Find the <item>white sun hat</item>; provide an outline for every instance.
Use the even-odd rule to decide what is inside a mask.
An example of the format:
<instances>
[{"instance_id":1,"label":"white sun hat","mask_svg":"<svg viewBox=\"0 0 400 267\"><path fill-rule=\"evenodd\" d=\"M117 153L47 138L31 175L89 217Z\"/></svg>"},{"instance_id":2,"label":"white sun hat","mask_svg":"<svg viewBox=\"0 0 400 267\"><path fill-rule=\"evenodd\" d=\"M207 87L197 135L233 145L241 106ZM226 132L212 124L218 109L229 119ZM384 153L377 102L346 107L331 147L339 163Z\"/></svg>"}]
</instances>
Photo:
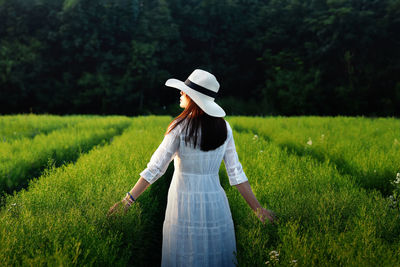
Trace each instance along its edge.
<instances>
[{"instance_id":1,"label":"white sun hat","mask_svg":"<svg viewBox=\"0 0 400 267\"><path fill-rule=\"evenodd\" d=\"M211 116L216 117L224 117L226 114L224 110L220 106L214 102L215 98L216 97L220 86L215 76L209 72L199 69L195 69L190 75L185 82L172 78L166 81L165 85L171 87L176 88L184 92L206 113Z\"/></svg>"}]
</instances>

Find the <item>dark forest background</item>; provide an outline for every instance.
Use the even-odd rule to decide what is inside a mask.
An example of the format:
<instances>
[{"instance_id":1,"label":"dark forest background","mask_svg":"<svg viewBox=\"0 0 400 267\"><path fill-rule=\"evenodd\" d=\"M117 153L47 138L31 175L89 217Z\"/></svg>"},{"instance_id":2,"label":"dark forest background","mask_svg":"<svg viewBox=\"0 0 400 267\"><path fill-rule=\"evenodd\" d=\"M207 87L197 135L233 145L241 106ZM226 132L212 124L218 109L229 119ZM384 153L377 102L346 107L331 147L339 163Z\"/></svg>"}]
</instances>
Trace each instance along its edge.
<instances>
[{"instance_id":1,"label":"dark forest background","mask_svg":"<svg viewBox=\"0 0 400 267\"><path fill-rule=\"evenodd\" d=\"M263 0L41 0L0 0L0 113L5 114L28 112L62 114L168 114L179 111L179 91L163 85L171 77L185 80L194 69L201 68L212 72L222 85L216 101L231 115L341 115L400 116L400 0Z\"/></svg>"}]
</instances>

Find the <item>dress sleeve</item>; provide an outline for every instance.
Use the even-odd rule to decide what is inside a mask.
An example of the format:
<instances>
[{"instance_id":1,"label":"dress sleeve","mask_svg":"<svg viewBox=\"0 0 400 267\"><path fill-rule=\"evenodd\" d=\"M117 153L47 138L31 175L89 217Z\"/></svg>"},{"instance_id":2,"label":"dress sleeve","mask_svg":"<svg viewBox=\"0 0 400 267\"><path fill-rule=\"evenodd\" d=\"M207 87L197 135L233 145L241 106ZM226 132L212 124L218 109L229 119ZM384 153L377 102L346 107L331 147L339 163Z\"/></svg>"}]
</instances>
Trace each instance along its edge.
<instances>
[{"instance_id":1,"label":"dress sleeve","mask_svg":"<svg viewBox=\"0 0 400 267\"><path fill-rule=\"evenodd\" d=\"M232 130L228 122L227 125L228 134L227 136L228 140L224 156L223 158L227 172L229 180L229 182L231 186L239 184L248 181L247 177L244 172L241 164L239 160L234 141L233 136Z\"/></svg>"},{"instance_id":2,"label":"dress sleeve","mask_svg":"<svg viewBox=\"0 0 400 267\"><path fill-rule=\"evenodd\" d=\"M142 171L139 175L151 184L153 183L163 175L168 167L169 164L175 156L179 148L180 139L179 134L180 125L178 125L170 132L165 136L162 142L153 154L150 160L147 165L147 168Z\"/></svg>"}]
</instances>

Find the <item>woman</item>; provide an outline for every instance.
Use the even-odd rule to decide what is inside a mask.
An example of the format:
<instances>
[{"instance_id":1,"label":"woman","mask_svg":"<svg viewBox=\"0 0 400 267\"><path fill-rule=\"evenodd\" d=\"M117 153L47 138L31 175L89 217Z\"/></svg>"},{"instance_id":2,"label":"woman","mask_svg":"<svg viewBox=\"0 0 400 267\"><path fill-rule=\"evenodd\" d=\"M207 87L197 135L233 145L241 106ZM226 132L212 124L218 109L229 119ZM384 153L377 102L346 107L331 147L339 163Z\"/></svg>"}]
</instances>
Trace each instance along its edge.
<instances>
[{"instance_id":1,"label":"woman","mask_svg":"<svg viewBox=\"0 0 400 267\"><path fill-rule=\"evenodd\" d=\"M162 266L237 266L235 234L233 222L229 205L225 192L220 184L218 172L223 159L226 167L230 185L235 185L263 224L266 217L273 223L276 217L272 211L262 208L252 191L237 154L231 128L228 122L223 119L225 113L221 107L214 102L219 86L215 76L208 72L196 69L185 82L170 78L166 83L167 86L181 90L180 105L184 110L178 117L171 122L166 132L164 139L152 156L145 170L140 173L140 178L136 184L121 202L116 203L109 211L109 215L114 213L119 205L125 205L125 211L149 185L153 183L164 174L170 162L174 159L174 174L170 185L163 229L162 254Z\"/></svg>"}]
</instances>

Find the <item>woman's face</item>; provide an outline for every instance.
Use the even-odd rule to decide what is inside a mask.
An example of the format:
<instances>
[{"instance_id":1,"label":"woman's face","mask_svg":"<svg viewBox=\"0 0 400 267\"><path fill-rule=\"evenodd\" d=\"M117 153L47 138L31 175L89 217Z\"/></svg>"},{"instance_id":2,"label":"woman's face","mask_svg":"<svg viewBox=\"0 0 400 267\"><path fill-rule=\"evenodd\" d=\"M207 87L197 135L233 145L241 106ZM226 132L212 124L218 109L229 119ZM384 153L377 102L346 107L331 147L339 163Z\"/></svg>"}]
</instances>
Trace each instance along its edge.
<instances>
[{"instance_id":1,"label":"woman's face","mask_svg":"<svg viewBox=\"0 0 400 267\"><path fill-rule=\"evenodd\" d=\"M186 93L185 93L182 91L180 91L181 96L180 97L180 107L182 108L186 108L189 102L189 98Z\"/></svg>"}]
</instances>

